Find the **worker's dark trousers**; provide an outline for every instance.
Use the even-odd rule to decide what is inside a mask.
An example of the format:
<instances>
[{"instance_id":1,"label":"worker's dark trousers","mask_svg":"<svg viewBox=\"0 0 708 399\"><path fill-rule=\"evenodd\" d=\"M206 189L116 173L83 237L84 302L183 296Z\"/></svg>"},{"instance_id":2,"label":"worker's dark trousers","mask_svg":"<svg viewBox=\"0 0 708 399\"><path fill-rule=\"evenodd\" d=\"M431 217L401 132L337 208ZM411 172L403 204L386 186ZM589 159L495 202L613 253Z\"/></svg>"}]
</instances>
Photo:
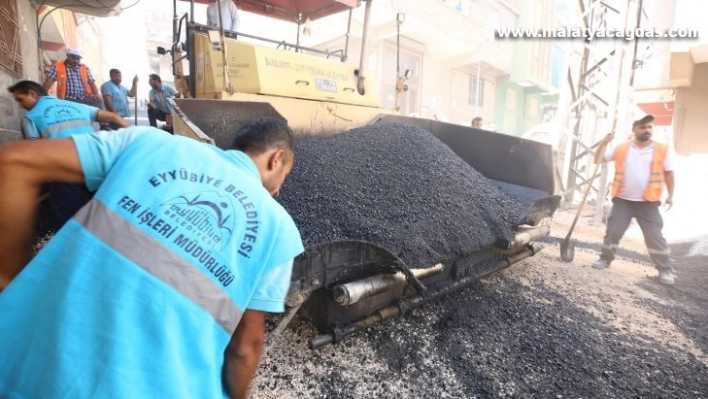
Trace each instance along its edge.
<instances>
[{"instance_id":1,"label":"worker's dark trousers","mask_svg":"<svg viewBox=\"0 0 708 399\"><path fill-rule=\"evenodd\" d=\"M165 121L168 114L161 110L157 109L153 107L154 108L148 108L148 117L150 126L157 127L157 120L164 121Z\"/></svg>"},{"instance_id":2,"label":"worker's dark trousers","mask_svg":"<svg viewBox=\"0 0 708 399\"><path fill-rule=\"evenodd\" d=\"M671 270L668 246L666 241L662 234L663 220L658 209L661 202L637 201L630 201L619 198L613 198L613 206L607 224L607 228L600 257L611 263L613 259L620 240L628 228L632 218L636 218L644 237L648 252L658 270Z\"/></svg>"},{"instance_id":3,"label":"worker's dark trousers","mask_svg":"<svg viewBox=\"0 0 708 399\"><path fill-rule=\"evenodd\" d=\"M54 183L50 183L49 187L51 196L50 201L50 207L52 212L53 226L55 232L59 230L75 213L93 197L93 193L89 192L84 184Z\"/></svg>"}]
</instances>

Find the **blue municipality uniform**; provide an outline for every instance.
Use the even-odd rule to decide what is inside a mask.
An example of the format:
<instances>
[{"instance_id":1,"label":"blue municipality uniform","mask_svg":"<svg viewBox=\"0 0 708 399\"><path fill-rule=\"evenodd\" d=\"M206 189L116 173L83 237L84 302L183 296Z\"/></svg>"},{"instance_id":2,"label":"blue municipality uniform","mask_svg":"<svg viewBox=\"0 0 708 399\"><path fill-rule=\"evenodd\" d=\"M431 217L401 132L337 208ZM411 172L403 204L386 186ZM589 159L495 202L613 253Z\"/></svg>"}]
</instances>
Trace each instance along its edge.
<instances>
[{"instance_id":1,"label":"blue municipality uniform","mask_svg":"<svg viewBox=\"0 0 708 399\"><path fill-rule=\"evenodd\" d=\"M112 132L73 136L88 187L98 190L94 198L72 218L0 295L0 397L5 398L225 398L222 379L225 349L245 309L281 313L290 280L292 259L303 251L300 235L291 217L264 189L256 166L248 156L238 151L226 151L147 127L137 127Z\"/></svg>"},{"instance_id":2,"label":"blue municipality uniform","mask_svg":"<svg viewBox=\"0 0 708 399\"><path fill-rule=\"evenodd\" d=\"M115 113L125 118L131 116L128 100L129 90L122 85L118 85L111 81L108 81L103 84L100 89L103 96L111 96Z\"/></svg>"},{"instance_id":3,"label":"blue municipality uniform","mask_svg":"<svg viewBox=\"0 0 708 399\"><path fill-rule=\"evenodd\" d=\"M78 103L58 99L51 96L43 96L38 99L36 104L26 113L23 119L23 130L28 138L62 138L77 134L94 133L92 122L97 120L98 108Z\"/></svg>"},{"instance_id":4,"label":"blue municipality uniform","mask_svg":"<svg viewBox=\"0 0 708 399\"><path fill-rule=\"evenodd\" d=\"M74 102L61 100L50 96L42 96L26 114L23 119L23 130L27 138L62 138L78 134L91 134L95 132L92 123L97 120L98 108ZM85 204L91 199L92 195L84 185L65 183L50 183L49 187L51 192L50 205L52 213L53 230L57 231Z\"/></svg>"}]
</instances>

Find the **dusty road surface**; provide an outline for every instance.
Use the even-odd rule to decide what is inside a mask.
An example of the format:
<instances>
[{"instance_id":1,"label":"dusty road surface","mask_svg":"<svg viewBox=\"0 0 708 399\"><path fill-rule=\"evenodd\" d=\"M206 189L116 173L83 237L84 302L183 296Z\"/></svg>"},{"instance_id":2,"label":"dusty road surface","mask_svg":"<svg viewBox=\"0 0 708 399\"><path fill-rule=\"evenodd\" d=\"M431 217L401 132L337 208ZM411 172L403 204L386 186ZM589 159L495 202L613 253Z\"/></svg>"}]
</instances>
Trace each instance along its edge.
<instances>
[{"instance_id":1,"label":"dusty road surface","mask_svg":"<svg viewBox=\"0 0 708 399\"><path fill-rule=\"evenodd\" d=\"M306 344L316 333L305 315L298 315L270 349L253 384L252 397L260 399L281 398L668 398L708 398L708 255L695 254L697 246L690 242L672 245L672 254L677 270L677 284L671 288L660 285L640 242L625 238L618 258L609 269L600 271L591 268L602 237L602 230L587 225L587 219L582 218L576 234L578 241L573 264L559 261L558 241L566 232L573 214L561 212L556 215L553 232L543 252L460 292L416 310L405 318L382 324L346 339L338 345L311 352Z\"/></svg>"}]
</instances>

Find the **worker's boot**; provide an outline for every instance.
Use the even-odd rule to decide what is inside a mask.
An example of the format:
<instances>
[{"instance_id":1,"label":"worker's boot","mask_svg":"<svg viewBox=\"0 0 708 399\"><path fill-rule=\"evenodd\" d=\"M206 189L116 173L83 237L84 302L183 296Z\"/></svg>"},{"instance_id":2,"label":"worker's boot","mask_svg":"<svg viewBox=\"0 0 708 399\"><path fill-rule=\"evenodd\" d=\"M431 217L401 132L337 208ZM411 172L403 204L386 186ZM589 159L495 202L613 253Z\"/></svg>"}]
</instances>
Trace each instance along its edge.
<instances>
[{"instance_id":1,"label":"worker's boot","mask_svg":"<svg viewBox=\"0 0 708 399\"><path fill-rule=\"evenodd\" d=\"M671 270L660 270L658 278L660 283L666 285L674 285L675 281L675 278Z\"/></svg>"},{"instance_id":2,"label":"worker's boot","mask_svg":"<svg viewBox=\"0 0 708 399\"><path fill-rule=\"evenodd\" d=\"M602 258L600 258L592 264L592 267L596 269L604 269L609 267L610 266L610 262Z\"/></svg>"}]
</instances>

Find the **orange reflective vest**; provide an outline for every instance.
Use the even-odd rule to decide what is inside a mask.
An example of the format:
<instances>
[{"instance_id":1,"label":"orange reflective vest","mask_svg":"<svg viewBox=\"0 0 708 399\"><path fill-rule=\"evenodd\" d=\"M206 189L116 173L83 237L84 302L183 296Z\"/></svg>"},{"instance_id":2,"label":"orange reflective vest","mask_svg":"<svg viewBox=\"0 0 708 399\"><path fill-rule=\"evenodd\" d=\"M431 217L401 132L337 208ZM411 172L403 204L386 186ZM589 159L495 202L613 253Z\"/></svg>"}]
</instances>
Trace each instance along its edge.
<instances>
[{"instance_id":1,"label":"orange reflective vest","mask_svg":"<svg viewBox=\"0 0 708 399\"><path fill-rule=\"evenodd\" d=\"M67 74L65 62L58 62L55 64L57 76L56 80L57 86L57 98L61 99L65 99L67 90ZM88 81L88 71L86 65L80 65L80 74L86 95L92 95L94 94Z\"/></svg>"},{"instance_id":2,"label":"orange reflective vest","mask_svg":"<svg viewBox=\"0 0 708 399\"><path fill-rule=\"evenodd\" d=\"M651 164L651 171L650 178L644 193L644 199L647 201L661 201L665 183L664 176L664 164L668 149L667 145L655 142L653 156ZM631 140L616 147L614 155L615 167L615 176L613 181L611 194L613 198L617 196L624 178L625 169L627 157L631 142Z\"/></svg>"}]
</instances>

